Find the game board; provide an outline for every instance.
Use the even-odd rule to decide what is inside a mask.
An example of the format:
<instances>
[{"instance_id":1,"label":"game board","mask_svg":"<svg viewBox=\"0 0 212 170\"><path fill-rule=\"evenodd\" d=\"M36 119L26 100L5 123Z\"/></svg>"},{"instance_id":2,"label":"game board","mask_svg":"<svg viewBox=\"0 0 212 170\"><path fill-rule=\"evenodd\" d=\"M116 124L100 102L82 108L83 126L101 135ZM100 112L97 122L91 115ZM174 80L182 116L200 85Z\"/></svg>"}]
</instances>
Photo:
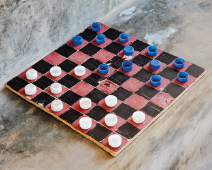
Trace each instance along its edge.
<instances>
[{"instance_id":1,"label":"game board","mask_svg":"<svg viewBox=\"0 0 212 170\"><path fill-rule=\"evenodd\" d=\"M98 145L114 156L118 155L121 151L135 139L152 123L161 115L195 83L205 74L205 69L198 66L187 61L184 68L180 69L175 68L174 61L177 57L160 50L156 56L152 57L148 56L147 51L148 44L141 41L131 36L127 43L121 43L118 39L120 32L101 23L101 30L97 32L92 31L89 27L83 32L79 34L83 39L83 44L78 46L73 45L71 40L53 52L30 67L38 71L38 78L32 81L26 80L26 72L28 69L11 80L5 86L26 100L30 102L53 116ZM134 47L135 52L130 60L133 62L133 70L129 72L123 71L121 67L123 60L123 47L129 45ZM116 133L122 136L122 143L120 147L116 148L110 147L108 143L108 136ZM111 112L118 116L118 123L113 127L107 127L104 121L104 117ZM91 129L84 130L79 127L79 119L84 116L92 118L93 123ZM146 114L146 118L144 122L140 124L133 123L132 114L137 110L141 110ZM112 108L105 105L104 98L110 94L117 96L118 100L118 104ZM79 105L79 100L85 96L92 100L92 108L85 110L81 109ZM55 99L60 99L63 103L64 107L62 111L57 112L53 112L50 107L51 103ZM151 85L149 79L154 74L162 75L162 85L155 87ZM62 92L56 95L50 92L50 85L54 82L59 82L63 88ZM24 87L29 83L36 85L37 90L36 94L29 96L25 94ZM177 79L177 75L179 71L186 71L189 75L189 80L185 83L180 83ZM86 74L78 78L74 73L74 68L78 65L82 65L86 67ZM110 64L110 72L105 75L101 75L98 71L98 66L103 63ZM149 62L154 59L161 60L161 68L156 71L149 69ZM59 65L62 69L62 74L58 77L52 77L49 70L53 66ZM105 44L97 44L95 40L95 36L101 33L107 37Z\"/></svg>"}]
</instances>

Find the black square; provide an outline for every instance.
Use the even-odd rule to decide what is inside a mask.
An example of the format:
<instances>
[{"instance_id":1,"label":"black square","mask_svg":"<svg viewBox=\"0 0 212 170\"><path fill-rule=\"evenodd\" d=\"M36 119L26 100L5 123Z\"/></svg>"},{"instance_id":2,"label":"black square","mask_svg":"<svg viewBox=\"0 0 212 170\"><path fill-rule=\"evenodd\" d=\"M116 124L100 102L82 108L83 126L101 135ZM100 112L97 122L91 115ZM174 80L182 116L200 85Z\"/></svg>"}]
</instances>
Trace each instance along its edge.
<instances>
[{"instance_id":1,"label":"black square","mask_svg":"<svg viewBox=\"0 0 212 170\"><path fill-rule=\"evenodd\" d=\"M85 77L84 81L94 86L95 88L99 83L98 82L104 79L104 77L103 79L100 75L93 73L88 77L86 79Z\"/></svg>"},{"instance_id":2,"label":"black square","mask_svg":"<svg viewBox=\"0 0 212 170\"><path fill-rule=\"evenodd\" d=\"M94 139L100 142L104 139L109 136L112 131L111 131L108 129L98 124L97 124L95 128L94 126L94 129L89 130L86 134L93 138Z\"/></svg>"},{"instance_id":3,"label":"black square","mask_svg":"<svg viewBox=\"0 0 212 170\"><path fill-rule=\"evenodd\" d=\"M149 100L156 95L159 91L158 91L155 89L145 84L145 85L140 88L136 93L137 94L144 97L145 99Z\"/></svg>"},{"instance_id":4,"label":"black square","mask_svg":"<svg viewBox=\"0 0 212 170\"><path fill-rule=\"evenodd\" d=\"M17 91L18 91L24 87L28 84L26 81L17 76L17 77L14 78L7 83L7 85L11 87L13 89Z\"/></svg>"},{"instance_id":5,"label":"black square","mask_svg":"<svg viewBox=\"0 0 212 170\"><path fill-rule=\"evenodd\" d=\"M126 120L131 116L132 116L132 115L136 110L128 105L127 105L123 103L117 107L113 112L114 112L119 116Z\"/></svg>"},{"instance_id":6,"label":"black square","mask_svg":"<svg viewBox=\"0 0 212 170\"><path fill-rule=\"evenodd\" d=\"M89 29L86 29L85 31L79 34L79 36L80 36L84 39L90 42L92 40L96 37L97 33Z\"/></svg>"},{"instance_id":7,"label":"black square","mask_svg":"<svg viewBox=\"0 0 212 170\"><path fill-rule=\"evenodd\" d=\"M99 90L95 88L96 89L94 89L87 95L85 96L91 99L91 101L97 104L98 104L98 102L107 96L106 94Z\"/></svg>"},{"instance_id":8,"label":"black square","mask_svg":"<svg viewBox=\"0 0 212 170\"><path fill-rule=\"evenodd\" d=\"M150 102L148 103L147 104L143 109L142 107L142 111L143 111L147 114L152 117L155 117L164 109Z\"/></svg>"},{"instance_id":9,"label":"black square","mask_svg":"<svg viewBox=\"0 0 212 170\"><path fill-rule=\"evenodd\" d=\"M140 130L136 128L136 127L131 124L127 122L120 127L119 128L117 131L118 133L128 139L130 139L134 137Z\"/></svg>"},{"instance_id":10,"label":"black square","mask_svg":"<svg viewBox=\"0 0 212 170\"><path fill-rule=\"evenodd\" d=\"M95 106L93 109L92 108L88 114L86 114L86 115L97 121L99 121L104 117L108 114L107 113L106 110L99 106Z\"/></svg>"},{"instance_id":11,"label":"black square","mask_svg":"<svg viewBox=\"0 0 212 170\"><path fill-rule=\"evenodd\" d=\"M43 76L34 82L32 83L43 90L50 86L50 85L54 83L55 82L45 76Z\"/></svg>"},{"instance_id":12,"label":"black square","mask_svg":"<svg viewBox=\"0 0 212 170\"><path fill-rule=\"evenodd\" d=\"M139 53L139 55L132 59L132 62L139 66L143 66L142 67L146 65L147 63L151 61L151 59L150 58L143 55L140 55Z\"/></svg>"},{"instance_id":13,"label":"black square","mask_svg":"<svg viewBox=\"0 0 212 170\"><path fill-rule=\"evenodd\" d=\"M96 46L91 43L88 44L81 49L79 50L86 54L90 56L91 56L98 52L101 48Z\"/></svg>"},{"instance_id":14,"label":"black square","mask_svg":"<svg viewBox=\"0 0 212 170\"><path fill-rule=\"evenodd\" d=\"M143 50L150 45L148 45L148 44L143 42L139 40L134 41L131 45L134 49L134 50L138 51L142 51Z\"/></svg>"},{"instance_id":15,"label":"black square","mask_svg":"<svg viewBox=\"0 0 212 170\"><path fill-rule=\"evenodd\" d=\"M104 35L108 38L112 40L114 40L118 38L121 33L121 32L116 30L112 28L109 28L108 30L104 32Z\"/></svg>"},{"instance_id":16,"label":"black square","mask_svg":"<svg viewBox=\"0 0 212 170\"><path fill-rule=\"evenodd\" d=\"M44 74L49 71L52 66L53 68L53 65L52 65L47 62L43 60L38 61L36 64L35 63L32 67L32 68L43 74Z\"/></svg>"},{"instance_id":17,"label":"black square","mask_svg":"<svg viewBox=\"0 0 212 170\"><path fill-rule=\"evenodd\" d=\"M114 57L106 63L108 64L114 68L117 69L121 67L123 62L124 62L124 59L118 56L116 56Z\"/></svg>"},{"instance_id":18,"label":"black square","mask_svg":"<svg viewBox=\"0 0 212 170\"><path fill-rule=\"evenodd\" d=\"M175 56L165 52L162 52L156 59L168 65L169 64L174 60L178 57L175 57Z\"/></svg>"},{"instance_id":19,"label":"black square","mask_svg":"<svg viewBox=\"0 0 212 170\"><path fill-rule=\"evenodd\" d=\"M67 75L65 76L58 81L58 83L59 83L67 87L68 88L70 88L79 82L80 80L70 75Z\"/></svg>"},{"instance_id":20,"label":"black square","mask_svg":"<svg viewBox=\"0 0 212 170\"><path fill-rule=\"evenodd\" d=\"M83 116L84 115L79 112L71 108L69 108L71 109L66 112L60 115L59 117L64 120L70 124L74 123L79 117Z\"/></svg>"},{"instance_id":21,"label":"black square","mask_svg":"<svg viewBox=\"0 0 212 170\"><path fill-rule=\"evenodd\" d=\"M155 75L154 74L144 69L141 70L132 77L136 78L141 81L145 83L146 82L149 80L150 80L151 76Z\"/></svg>"},{"instance_id":22,"label":"black square","mask_svg":"<svg viewBox=\"0 0 212 170\"><path fill-rule=\"evenodd\" d=\"M171 81L177 77L177 74L180 72L178 70L168 67L167 67L157 75L160 75L165 78L170 80Z\"/></svg>"},{"instance_id":23,"label":"black square","mask_svg":"<svg viewBox=\"0 0 212 170\"><path fill-rule=\"evenodd\" d=\"M55 99L56 98L54 98L48 94L44 92L41 92L41 93L37 95L37 96L32 99L32 101L33 101L38 104L42 106L43 107L45 107Z\"/></svg>"},{"instance_id":24,"label":"black square","mask_svg":"<svg viewBox=\"0 0 212 170\"><path fill-rule=\"evenodd\" d=\"M123 84L124 82L130 78L130 77L125 74L121 72L118 71L116 72L111 76L109 77L109 81L110 80L119 85Z\"/></svg>"},{"instance_id":25,"label":"black square","mask_svg":"<svg viewBox=\"0 0 212 170\"><path fill-rule=\"evenodd\" d=\"M71 55L77 51L73 48L65 44L65 45L62 46L56 50L54 51L61 55L67 58Z\"/></svg>"},{"instance_id":26,"label":"black square","mask_svg":"<svg viewBox=\"0 0 212 170\"><path fill-rule=\"evenodd\" d=\"M168 93L174 98L178 97L185 89L184 87L183 89L183 87L171 82L168 86L163 89L163 92Z\"/></svg>"},{"instance_id":27,"label":"black square","mask_svg":"<svg viewBox=\"0 0 212 170\"><path fill-rule=\"evenodd\" d=\"M72 105L76 102L81 98L81 96L71 91L68 91L65 93L60 97L58 98L61 100L71 106Z\"/></svg>"},{"instance_id":28,"label":"black square","mask_svg":"<svg viewBox=\"0 0 212 170\"><path fill-rule=\"evenodd\" d=\"M194 64L193 64L189 66L186 70L187 73L192 76L197 78L198 77L206 70Z\"/></svg>"},{"instance_id":29,"label":"black square","mask_svg":"<svg viewBox=\"0 0 212 170\"><path fill-rule=\"evenodd\" d=\"M98 68L99 65L102 64L101 62L93 58L89 58L87 61L82 64L82 65L92 71L93 71Z\"/></svg>"},{"instance_id":30,"label":"black square","mask_svg":"<svg viewBox=\"0 0 212 170\"><path fill-rule=\"evenodd\" d=\"M108 46L107 45L104 49L114 54L116 54L120 52L124 47L123 45L122 47L122 45L115 42L110 43Z\"/></svg>"},{"instance_id":31,"label":"black square","mask_svg":"<svg viewBox=\"0 0 212 170\"><path fill-rule=\"evenodd\" d=\"M60 68L66 72L69 72L77 66L77 64L67 59L65 60L57 66L62 67Z\"/></svg>"},{"instance_id":32,"label":"black square","mask_svg":"<svg viewBox=\"0 0 212 170\"><path fill-rule=\"evenodd\" d=\"M120 87L113 93L111 94L114 95L120 100L123 101L127 98L133 93L121 87Z\"/></svg>"}]
</instances>

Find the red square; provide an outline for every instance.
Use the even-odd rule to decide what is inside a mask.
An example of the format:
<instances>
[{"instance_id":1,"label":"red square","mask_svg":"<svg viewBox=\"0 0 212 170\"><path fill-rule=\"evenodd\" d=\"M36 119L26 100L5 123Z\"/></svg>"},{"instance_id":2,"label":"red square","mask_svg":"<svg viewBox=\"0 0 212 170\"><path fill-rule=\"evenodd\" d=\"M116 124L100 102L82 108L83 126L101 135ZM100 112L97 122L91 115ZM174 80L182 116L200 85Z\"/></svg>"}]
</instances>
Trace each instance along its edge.
<instances>
[{"instance_id":1,"label":"red square","mask_svg":"<svg viewBox=\"0 0 212 170\"><path fill-rule=\"evenodd\" d=\"M83 117L88 117L86 116L82 116L71 125L74 127L78 130L84 133L86 133L90 130L94 128L96 125L96 120L95 122L92 118L92 124L91 128L90 128L86 130L81 128L79 124L79 120Z\"/></svg>"},{"instance_id":2,"label":"red square","mask_svg":"<svg viewBox=\"0 0 212 170\"><path fill-rule=\"evenodd\" d=\"M81 113L85 114L89 113L89 112L92 108L96 106L96 104L92 102L92 104L90 108L88 109L82 109L80 106L79 101L81 100L78 100L78 101L74 103L71 107Z\"/></svg>"},{"instance_id":3,"label":"red square","mask_svg":"<svg viewBox=\"0 0 212 170\"><path fill-rule=\"evenodd\" d=\"M27 81L27 82L31 83L37 80L42 77L42 74L38 72L37 71L38 77L36 79L32 80L28 80L26 77L26 72L30 69L32 68L29 68L23 72L20 74L19 73L19 77Z\"/></svg>"},{"instance_id":4,"label":"red square","mask_svg":"<svg viewBox=\"0 0 212 170\"><path fill-rule=\"evenodd\" d=\"M169 67L173 68L181 72L186 70L192 63L191 63L187 61L185 61L185 66L182 68L176 68L174 65L174 61L172 61L169 65Z\"/></svg>"},{"instance_id":5,"label":"red square","mask_svg":"<svg viewBox=\"0 0 212 170\"><path fill-rule=\"evenodd\" d=\"M85 96L94 89L91 85L84 82L85 81L80 81L80 82L71 88L70 90L81 96Z\"/></svg>"},{"instance_id":6,"label":"red square","mask_svg":"<svg viewBox=\"0 0 212 170\"><path fill-rule=\"evenodd\" d=\"M150 72L154 73L155 74L156 74L162 71L167 65L165 63L161 62L161 67L157 70L152 70L150 67L150 62L148 63L143 67Z\"/></svg>"},{"instance_id":7,"label":"red square","mask_svg":"<svg viewBox=\"0 0 212 170\"><path fill-rule=\"evenodd\" d=\"M188 81L183 83L178 81L178 80L176 77L172 82L177 84L185 88L186 88L191 85L191 84L195 82L196 78L190 75L189 76Z\"/></svg>"},{"instance_id":8,"label":"red square","mask_svg":"<svg viewBox=\"0 0 212 170\"><path fill-rule=\"evenodd\" d=\"M120 86L106 79L102 81L101 80L101 84L100 82L99 84L96 88L108 94L110 94L117 90L117 88Z\"/></svg>"},{"instance_id":9,"label":"red square","mask_svg":"<svg viewBox=\"0 0 212 170\"><path fill-rule=\"evenodd\" d=\"M157 90L160 91L161 91L171 82L169 80L164 78L165 77L161 77L162 79L161 85L157 86L155 86L151 85L150 80L146 83L148 86L152 87Z\"/></svg>"},{"instance_id":10,"label":"red square","mask_svg":"<svg viewBox=\"0 0 212 170\"><path fill-rule=\"evenodd\" d=\"M56 66L57 65L58 65L64 61L65 59L66 61L66 58L55 52L52 52L52 53L46 56L43 60L44 60L49 63Z\"/></svg>"},{"instance_id":11,"label":"red square","mask_svg":"<svg viewBox=\"0 0 212 170\"><path fill-rule=\"evenodd\" d=\"M104 43L100 44L99 45L96 41L96 38L94 38L91 42L92 44L101 48L104 48L111 43L112 43L112 40L111 40L107 38L106 37L106 41Z\"/></svg>"},{"instance_id":12,"label":"red square","mask_svg":"<svg viewBox=\"0 0 212 170\"><path fill-rule=\"evenodd\" d=\"M62 70L61 69L61 74L57 77L55 77L51 75L50 71L49 71L44 75L47 77L55 81L58 81L59 80L67 74L67 73Z\"/></svg>"},{"instance_id":13,"label":"red square","mask_svg":"<svg viewBox=\"0 0 212 170\"><path fill-rule=\"evenodd\" d=\"M125 43L120 42L119 38L117 38L114 42L118 43L124 46L128 46L137 39L129 35L129 41Z\"/></svg>"},{"instance_id":14,"label":"red square","mask_svg":"<svg viewBox=\"0 0 212 170\"><path fill-rule=\"evenodd\" d=\"M117 152L122 148L128 143L127 139L123 137L120 135L122 139L122 142L120 146L116 148L111 147L109 144L108 140L109 136L113 135L111 134L117 134L113 132L114 133L112 133L106 138L101 142L104 146L115 152Z\"/></svg>"},{"instance_id":15,"label":"red square","mask_svg":"<svg viewBox=\"0 0 212 170\"><path fill-rule=\"evenodd\" d=\"M115 71L115 69L114 68L109 66L109 73L105 74L100 74L98 70L98 68L93 72L103 77L108 77L114 73Z\"/></svg>"},{"instance_id":16,"label":"red square","mask_svg":"<svg viewBox=\"0 0 212 170\"><path fill-rule=\"evenodd\" d=\"M145 107L145 106L148 102L148 100L147 100L143 97L136 94L134 94L132 95L124 101L124 103L135 108L136 110L137 108L137 110L142 108Z\"/></svg>"},{"instance_id":17,"label":"red square","mask_svg":"<svg viewBox=\"0 0 212 170\"><path fill-rule=\"evenodd\" d=\"M101 23L100 22L101 26L101 30L96 32L97 34L101 34L110 28L110 27L105 25ZM89 26L88 29L91 29L91 26Z\"/></svg>"},{"instance_id":18,"label":"red square","mask_svg":"<svg viewBox=\"0 0 212 170\"><path fill-rule=\"evenodd\" d=\"M126 123L126 120L122 119L121 117L117 116L117 124L115 126L111 127L107 126L105 123L105 117L100 120L99 123L100 123L104 126L111 130L111 131L115 131L121 126ZM112 114L115 114L113 111Z\"/></svg>"},{"instance_id":19,"label":"red square","mask_svg":"<svg viewBox=\"0 0 212 170\"><path fill-rule=\"evenodd\" d=\"M163 108L165 108L170 104L171 104L172 101L174 101L174 99L169 93L159 92L158 94L151 99L151 102Z\"/></svg>"},{"instance_id":20,"label":"red square","mask_svg":"<svg viewBox=\"0 0 212 170\"><path fill-rule=\"evenodd\" d=\"M133 76L134 75L139 71L143 68L142 67L137 65L133 63L133 69L130 71L124 71L121 66L118 70L123 73L129 76Z\"/></svg>"},{"instance_id":21,"label":"red square","mask_svg":"<svg viewBox=\"0 0 212 170\"><path fill-rule=\"evenodd\" d=\"M133 58L139 54L139 51L134 51L134 54L131 56L127 56L127 59L126 57L125 59L126 56L124 56L123 50L121 51L116 55L120 57L121 57L126 60L128 60L128 61L133 59Z\"/></svg>"},{"instance_id":22,"label":"red square","mask_svg":"<svg viewBox=\"0 0 212 170\"><path fill-rule=\"evenodd\" d=\"M132 78L129 79L121 85L122 87L132 92L136 92L140 87L144 85L144 84L145 83L141 82L135 78L130 77Z\"/></svg>"},{"instance_id":23,"label":"red square","mask_svg":"<svg viewBox=\"0 0 212 170\"><path fill-rule=\"evenodd\" d=\"M69 57L69 61L70 60L78 64L82 64L83 63L90 58L89 56L80 51L78 51L76 52Z\"/></svg>"},{"instance_id":24,"label":"red square","mask_svg":"<svg viewBox=\"0 0 212 170\"><path fill-rule=\"evenodd\" d=\"M113 107L108 107L105 103L105 98L103 99L97 104L106 110L107 112L111 112L118 107L121 103L120 99L119 101L118 99L117 104Z\"/></svg>"},{"instance_id":25,"label":"red square","mask_svg":"<svg viewBox=\"0 0 212 170\"><path fill-rule=\"evenodd\" d=\"M144 122L140 123L135 123L133 120L132 115L127 121L136 127L140 130L141 130L147 126L152 120L152 117L146 114L145 113L145 118Z\"/></svg>"},{"instance_id":26,"label":"red square","mask_svg":"<svg viewBox=\"0 0 212 170\"><path fill-rule=\"evenodd\" d=\"M67 104L63 102L63 109L60 111L56 112L51 109L51 103L46 106L46 109L58 116L64 113L70 109L70 106Z\"/></svg>"},{"instance_id":27,"label":"red square","mask_svg":"<svg viewBox=\"0 0 212 170\"><path fill-rule=\"evenodd\" d=\"M154 59L158 56L163 52L161 49L158 49L158 51L157 55L153 56L148 55L147 48L148 50L148 47L142 51L141 54L142 55L146 56L152 59Z\"/></svg>"},{"instance_id":28,"label":"red square","mask_svg":"<svg viewBox=\"0 0 212 170\"><path fill-rule=\"evenodd\" d=\"M82 80L86 78L92 74L92 72L88 69L86 67L86 73L82 76L76 76L74 70L74 69L69 72L69 75L71 75L81 80Z\"/></svg>"},{"instance_id":29,"label":"red square","mask_svg":"<svg viewBox=\"0 0 212 170\"><path fill-rule=\"evenodd\" d=\"M36 96L42 92L42 90L37 87L36 88L37 90L35 94L33 95L27 95L25 92L25 87L23 87L23 88L18 91L18 92L24 96L29 99L32 99Z\"/></svg>"},{"instance_id":30,"label":"red square","mask_svg":"<svg viewBox=\"0 0 212 170\"><path fill-rule=\"evenodd\" d=\"M79 50L84 47L84 46L88 44L88 41L87 41L83 39L83 43L80 45L74 45L73 43L73 39L72 39L66 43L69 47L70 46L76 50Z\"/></svg>"},{"instance_id":31,"label":"red square","mask_svg":"<svg viewBox=\"0 0 212 170\"><path fill-rule=\"evenodd\" d=\"M51 92L50 87L50 85L46 90L45 88L45 92L53 96L58 98L66 92L68 91L66 87L62 86L62 90L61 93L55 94Z\"/></svg>"},{"instance_id":32,"label":"red square","mask_svg":"<svg viewBox=\"0 0 212 170\"><path fill-rule=\"evenodd\" d=\"M93 58L98 60L103 63L105 63L109 60L112 59L115 55L103 49L100 50L100 51L95 54L94 54Z\"/></svg>"}]
</instances>

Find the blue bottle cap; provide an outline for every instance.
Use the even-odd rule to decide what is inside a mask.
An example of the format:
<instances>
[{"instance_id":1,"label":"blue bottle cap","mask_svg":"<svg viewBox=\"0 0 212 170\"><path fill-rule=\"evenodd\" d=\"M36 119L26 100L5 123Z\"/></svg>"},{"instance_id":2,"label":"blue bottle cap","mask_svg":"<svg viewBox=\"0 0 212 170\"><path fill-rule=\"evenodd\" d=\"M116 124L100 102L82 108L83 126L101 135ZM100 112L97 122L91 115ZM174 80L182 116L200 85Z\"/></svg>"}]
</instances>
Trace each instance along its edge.
<instances>
[{"instance_id":1,"label":"blue bottle cap","mask_svg":"<svg viewBox=\"0 0 212 170\"><path fill-rule=\"evenodd\" d=\"M189 75L187 72L179 72L177 76L178 81L183 83L188 81Z\"/></svg>"},{"instance_id":2,"label":"blue bottle cap","mask_svg":"<svg viewBox=\"0 0 212 170\"><path fill-rule=\"evenodd\" d=\"M106 40L106 36L102 34L98 34L97 36L96 34L96 42L99 44L101 44L105 42Z\"/></svg>"},{"instance_id":3,"label":"blue bottle cap","mask_svg":"<svg viewBox=\"0 0 212 170\"><path fill-rule=\"evenodd\" d=\"M147 50L148 54L148 55L153 56L157 55L158 51L158 48L155 46L149 46Z\"/></svg>"},{"instance_id":4,"label":"blue bottle cap","mask_svg":"<svg viewBox=\"0 0 212 170\"><path fill-rule=\"evenodd\" d=\"M101 30L101 24L97 22L96 22L92 24L91 25L91 30L96 31L96 32Z\"/></svg>"},{"instance_id":5,"label":"blue bottle cap","mask_svg":"<svg viewBox=\"0 0 212 170\"><path fill-rule=\"evenodd\" d=\"M151 85L156 86L162 85L161 84L162 80L161 76L157 75L153 75L152 77L151 75L150 81Z\"/></svg>"},{"instance_id":6,"label":"blue bottle cap","mask_svg":"<svg viewBox=\"0 0 212 170\"><path fill-rule=\"evenodd\" d=\"M185 65L185 60L182 58L177 58L176 60L175 58L174 65L176 68L183 68Z\"/></svg>"},{"instance_id":7,"label":"blue bottle cap","mask_svg":"<svg viewBox=\"0 0 212 170\"><path fill-rule=\"evenodd\" d=\"M83 38L80 36L75 36L73 39L73 44L76 45L81 45L83 42Z\"/></svg>"},{"instance_id":8,"label":"blue bottle cap","mask_svg":"<svg viewBox=\"0 0 212 170\"><path fill-rule=\"evenodd\" d=\"M133 68L133 63L130 61L124 61L122 64L122 69L125 71L131 71Z\"/></svg>"},{"instance_id":9,"label":"blue bottle cap","mask_svg":"<svg viewBox=\"0 0 212 170\"><path fill-rule=\"evenodd\" d=\"M129 56L130 56L134 54L134 48L131 46L128 46L124 47L124 55Z\"/></svg>"},{"instance_id":10,"label":"blue bottle cap","mask_svg":"<svg viewBox=\"0 0 212 170\"><path fill-rule=\"evenodd\" d=\"M161 64L162 63L158 60L153 60L151 61L150 62L150 68L153 70L158 70L160 68Z\"/></svg>"},{"instance_id":11,"label":"blue bottle cap","mask_svg":"<svg viewBox=\"0 0 212 170\"><path fill-rule=\"evenodd\" d=\"M124 43L129 41L129 34L125 33L121 33L119 36L119 38L120 42Z\"/></svg>"},{"instance_id":12,"label":"blue bottle cap","mask_svg":"<svg viewBox=\"0 0 212 170\"><path fill-rule=\"evenodd\" d=\"M105 74L109 73L109 65L107 64L100 64L98 68L99 73L101 74Z\"/></svg>"}]
</instances>

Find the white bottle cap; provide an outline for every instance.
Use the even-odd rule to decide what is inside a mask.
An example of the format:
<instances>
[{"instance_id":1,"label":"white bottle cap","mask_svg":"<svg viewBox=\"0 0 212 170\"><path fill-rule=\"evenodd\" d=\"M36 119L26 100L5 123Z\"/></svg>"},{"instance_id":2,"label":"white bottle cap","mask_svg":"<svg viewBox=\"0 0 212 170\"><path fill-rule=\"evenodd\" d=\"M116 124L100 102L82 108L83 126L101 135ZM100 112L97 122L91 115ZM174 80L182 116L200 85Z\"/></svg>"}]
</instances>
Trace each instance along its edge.
<instances>
[{"instance_id":1,"label":"white bottle cap","mask_svg":"<svg viewBox=\"0 0 212 170\"><path fill-rule=\"evenodd\" d=\"M83 109L89 109L91 107L92 103L90 99L88 98L84 98L80 99L80 100L79 104L80 102L80 107Z\"/></svg>"},{"instance_id":2,"label":"white bottle cap","mask_svg":"<svg viewBox=\"0 0 212 170\"><path fill-rule=\"evenodd\" d=\"M109 144L111 147L116 148L120 146L122 142L122 137L121 139L120 135L116 134L112 134L114 135L109 136L108 140Z\"/></svg>"},{"instance_id":3,"label":"white bottle cap","mask_svg":"<svg viewBox=\"0 0 212 170\"><path fill-rule=\"evenodd\" d=\"M86 70L84 66L78 65L80 66L75 67L74 70L76 76L83 76L86 72Z\"/></svg>"},{"instance_id":4,"label":"white bottle cap","mask_svg":"<svg viewBox=\"0 0 212 170\"><path fill-rule=\"evenodd\" d=\"M57 83L53 83L50 87L50 89L53 94L57 94L61 92L62 92L62 88L61 84Z\"/></svg>"},{"instance_id":5,"label":"white bottle cap","mask_svg":"<svg viewBox=\"0 0 212 170\"><path fill-rule=\"evenodd\" d=\"M79 120L79 124L81 128L86 130L87 129L91 128L92 124L92 119L88 117L83 117Z\"/></svg>"},{"instance_id":6,"label":"white bottle cap","mask_svg":"<svg viewBox=\"0 0 212 170\"><path fill-rule=\"evenodd\" d=\"M108 95L105 99L105 104L109 107L114 107L117 103L117 97L113 95Z\"/></svg>"},{"instance_id":7,"label":"white bottle cap","mask_svg":"<svg viewBox=\"0 0 212 170\"><path fill-rule=\"evenodd\" d=\"M63 103L59 100L58 99L53 101L52 101L51 105L51 109L56 112L61 111L63 108Z\"/></svg>"},{"instance_id":8,"label":"white bottle cap","mask_svg":"<svg viewBox=\"0 0 212 170\"><path fill-rule=\"evenodd\" d=\"M53 77L57 77L61 75L61 68L58 66L54 66L50 69L50 73Z\"/></svg>"},{"instance_id":9,"label":"white bottle cap","mask_svg":"<svg viewBox=\"0 0 212 170\"><path fill-rule=\"evenodd\" d=\"M132 118L133 116L133 121L136 123L142 123L145 119L145 114L141 111L136 111L135 113L134 111Z\"/></svg>"},{"instance_id":10,"label":"white bottle cap","mask_svg":"<svg viewBox=\"0 0 212 170\"><path fill-rule=\"evenodd\" d=\"M32 95L36 93L37 91L36 86L33 84L29 84L25 86L25 93L28 95Z\"/></svg>"},{"instance_id":11,"label":"white bottle cap","mask_svg":"<svg viewBox=\"0 0 212 170\"><path fill-rule=\"evenodd\" d=\"M37 78L38 76L37 71L34 69L29 69L26 73L26 78L29 80L33 80Z\"/></svg>"},{"instance_id":12,"label":"white bottle cap","mask_svg":"<svg viewBox=\"0 0 212 170\"><path fill-rule=\"evenodd\" d=\"M109 114L105 116L105 124L110 127L115 126L117 123L117 116L114 114Z\"/></svg>"}]
</instances>

